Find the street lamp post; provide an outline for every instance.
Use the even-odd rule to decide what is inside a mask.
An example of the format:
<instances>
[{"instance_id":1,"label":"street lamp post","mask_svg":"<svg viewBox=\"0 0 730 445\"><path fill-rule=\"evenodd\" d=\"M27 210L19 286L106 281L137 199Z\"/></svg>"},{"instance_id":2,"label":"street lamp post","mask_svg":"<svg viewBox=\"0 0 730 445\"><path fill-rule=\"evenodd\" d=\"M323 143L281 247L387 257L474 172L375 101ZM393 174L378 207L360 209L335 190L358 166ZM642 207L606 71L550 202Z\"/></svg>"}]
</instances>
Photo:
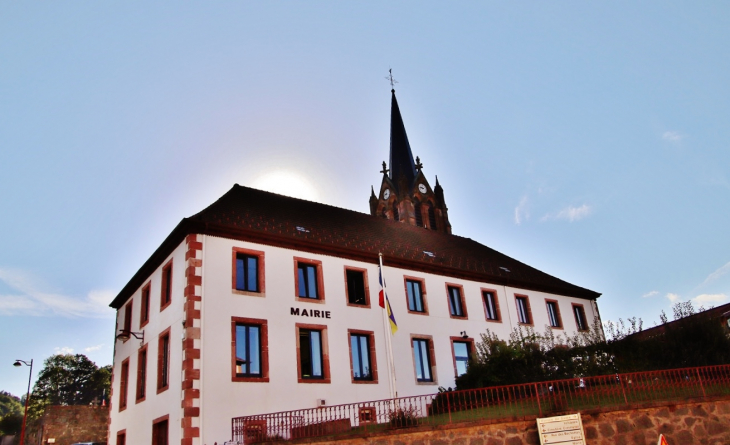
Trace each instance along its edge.
<instances>
[{"instance_id":1,"label":"street lamp post","mask_svg":"<svg viewBox=\"0 0 730 445\"><path fill-rule=\"evenodd\" d=\"M20 445L24 445L25 430L26 426L26 422L29 400L30 388L32 373L33 360L31 358L30 363L23 360L16 360L14 364L15 367L19 367L23 364L30 367L29 375L28 386L25 404L25 409L22 424L21 430Z\"/></svg>"}]
</instances>

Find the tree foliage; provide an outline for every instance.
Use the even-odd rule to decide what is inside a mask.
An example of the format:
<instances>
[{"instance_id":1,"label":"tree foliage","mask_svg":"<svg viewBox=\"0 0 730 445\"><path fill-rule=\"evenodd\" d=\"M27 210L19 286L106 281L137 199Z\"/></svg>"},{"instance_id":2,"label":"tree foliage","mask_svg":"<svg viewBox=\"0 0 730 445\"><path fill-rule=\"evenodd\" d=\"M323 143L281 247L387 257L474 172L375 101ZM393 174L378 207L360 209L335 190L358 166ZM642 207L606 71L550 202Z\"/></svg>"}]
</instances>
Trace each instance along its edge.
<instances>
[{"instance_id":1,"label":"tree foliage","mask_svg":"<svg viewBox=\"0 0 730 445\"><path fill-rule=\"evenodd\" d=\"M44 365L33 388L29 408L29 417L38 418L42 413L44 408L49 405L88 405L94 403L99 403L108 395L111 377L111 366L98 367L83 354L61 354L52 356L45 360Z\"/></svg>"},{"instance_id":2,"label":"tree foliage","mask_svg":"<svg viewBox=\"0 0 730 445\"><path fill-rule=\"evenodd\" d=\"M0 417L4 417L8 414L18 414L22 412L23 406L21 403L21 399L5 391L0 391Z\"/></svg>"},{"instance_id":3,"label":"tree foliage","mask_svg":"<svg viewBox=\"0 0 730 445\"><path fill-rule=\"evenodd\" d=\"M604 338L604 329L597 320L589 331L576 333L573 337L566 335L556 336L548 326L543 334L536 333L532 328L517 327L505 342L489 331L481 335L481 341L476 344L476 353L469 365L465 374L456 379L457 389L465 389L630 372L724 364L730 363L730 338L725 327L718 320L699 315L689 301L673 305L674 322L669 323L665 314L661 318L664 324L652 335L635 335L642 331L643 324L641 319L629 318L626 323L620 319L618 323L606 322L605 330L608 338Z\"/></svg>"},{"instance_id":4,"label":"tree foliage","mask_svg":"<svg viewBox=\"0 0 730 445\"><path fill-rule=\"evenodd\" d=\"M22 422L22 416L23 406L21 403L21 399L5 391L0 391L0 435L13 435L19 433Z\"/></svg>"}]
</instances>

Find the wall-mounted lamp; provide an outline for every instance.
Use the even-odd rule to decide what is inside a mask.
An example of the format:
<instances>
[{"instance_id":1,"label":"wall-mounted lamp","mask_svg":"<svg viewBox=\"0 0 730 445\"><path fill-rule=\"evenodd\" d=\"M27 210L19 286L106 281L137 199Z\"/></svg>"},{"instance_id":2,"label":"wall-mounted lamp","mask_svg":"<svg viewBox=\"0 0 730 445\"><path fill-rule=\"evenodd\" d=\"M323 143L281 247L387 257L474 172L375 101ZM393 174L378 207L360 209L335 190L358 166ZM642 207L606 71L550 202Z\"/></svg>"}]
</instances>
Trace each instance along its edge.
<instances>
[{"instance_id":1,"label":"wall-mounted lamp","mask_svg":"<svg viewBox=\"0 0 730 445\"><path fill-rule=\"evenodd\" d=\"M118 339L120 339L124 341L129 340L132 336L137 339L142 341L143 344L144 340L144 331L140 332L133 332L129 330L122 329L116 337Z\"/></svg>"},{"instance_id":2,"label":"wall-mounted lamp","mask_svg":"<svg viewBox=\"0 0 730 445\"><path fill-rule=\"evenodd\" d=\"M466 332L467 331L461 331L460 334L463 339L465 339L469 338L469 337Z\"/></svg>"}]
</instances>

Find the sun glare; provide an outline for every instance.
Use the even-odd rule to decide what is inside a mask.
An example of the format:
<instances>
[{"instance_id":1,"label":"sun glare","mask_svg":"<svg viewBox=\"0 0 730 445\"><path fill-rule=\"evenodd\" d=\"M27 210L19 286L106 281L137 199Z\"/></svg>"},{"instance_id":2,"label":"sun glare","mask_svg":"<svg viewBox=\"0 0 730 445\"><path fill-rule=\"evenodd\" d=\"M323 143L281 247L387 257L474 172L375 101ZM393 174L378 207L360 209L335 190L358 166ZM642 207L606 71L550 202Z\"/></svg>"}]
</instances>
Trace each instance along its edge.
<instances>
[{"instance_id":1,"label":"sun glare","mask_svg":"<svg viewBox=\"0 0 730 445\"><path fill-rule=\"evenodd\" d=\"M312 201L317 201L318 195L316 188L305 178L297 173L283 170L279 170L265 173L254 180L252 187L259 189L292 197L304 199Z\"/></svg>"}]
</instances>

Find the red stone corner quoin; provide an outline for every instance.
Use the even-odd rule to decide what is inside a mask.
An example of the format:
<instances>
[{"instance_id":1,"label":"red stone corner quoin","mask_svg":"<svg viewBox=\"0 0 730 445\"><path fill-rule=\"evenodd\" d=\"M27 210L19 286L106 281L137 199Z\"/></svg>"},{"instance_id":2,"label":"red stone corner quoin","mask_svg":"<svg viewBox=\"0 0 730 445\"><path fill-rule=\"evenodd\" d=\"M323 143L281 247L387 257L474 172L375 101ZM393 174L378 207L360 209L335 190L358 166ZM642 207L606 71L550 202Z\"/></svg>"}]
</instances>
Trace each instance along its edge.
<instances>
[{"instance_id":1,"label":"red stone corner quoin","mask_svg":"<svg viewBox=\"0 0 730 445\"><path fill-rule=\"evenodd\" d=\"M199 363L200 357L200 309L202 277L199 270L202 266L202 244L195 233L186 236L187 250L185 256L185 262L184 316L183 361L182 365L183 373L183 380L182 385L183 397L181 405L183 412L181 419L182 435L181 445L194 445L194 439L200 437L199 423L200 375Z\"/></svg>"}]
</instances>

